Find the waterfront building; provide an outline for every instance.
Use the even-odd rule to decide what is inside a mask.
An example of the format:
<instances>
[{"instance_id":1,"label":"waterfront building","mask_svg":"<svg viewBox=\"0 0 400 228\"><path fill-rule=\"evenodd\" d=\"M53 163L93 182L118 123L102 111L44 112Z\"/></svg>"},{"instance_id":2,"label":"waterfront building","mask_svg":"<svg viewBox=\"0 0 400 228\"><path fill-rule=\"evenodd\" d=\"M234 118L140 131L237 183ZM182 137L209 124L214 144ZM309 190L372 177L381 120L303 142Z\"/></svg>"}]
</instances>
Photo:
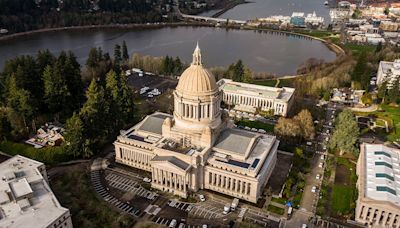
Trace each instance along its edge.
<instances>
[{"instance_id":1,"label":"waterfront building","mask_svg":"<svg viewBox=\"0 0 400 228\"><path fill-rule=\"evenodd\" d=\"M58 228L72 228L72 222L69 210L61 206L57 199L50 188L48 182L46 169L44 164L40 162L18 155L7 160L0 164L0 174L2 179L0 182L0 227L35 227Z\"/></svg>"},{"instance_id":2,"label":"waterfront building","mask_svg":"<svg viewBox=\"0 0 400 228\"><path fill-rule=\"evenodd\" d=\"M394 82L399 78L400 74L400 59L397 59L393 61L395 62L384 61L380 61L377 74L377 84L380 85L384 82L387 82L387 87L390 88L392 87Z\"/></svg>"},{"instance_id":3,"label":"waterfront building","mask_svg":"<svg viewBox=\"0 0 400 228\"><path fill-rule=\"evenodd\" d=\"M265 86L251 84L245 83L235 82L229 79L222 79L217 83L222 93L222 99L225 104L233 106L234 109L251 113L255 113L258 111L268 111L272 110L274 115L286 116L293 102L295 89L287 87L280 88Z\"/></svg>"},{"instance_id":4,"label":"waterfront building","mask_svg":"<svg viewBox=\"0 0 400 228\"><path fill-rule=\"evenodd\" d=\"M369 227L400 227L400 181L400 150L389 147L382 144L371 144L363 143L360 147L360 154L358 159L356 172L358 177L357 183L358 193L358 198L356 204L355 220Z\"/></svg>"},{"instance_id":5,"label":"waterfront building","mask_svg":"<svg viewBox=\"0 0 400 228\"><path fill-rule=\"evenodd\" d=\"M255 203L261 196L277 160L277 150L279 143L275 136L255 133L235 128L227 115L220 107L223 92L219 90L214 77L202 64L202 57L198 45L193 54L193 60L190 66L182 73L175 91L173 92L174 100L174 110L172 115L158 112L148 116L142 121L126 131L122 131L115 142L116 162L143 170L151 172L152 176L151 186L156 189L169 192L185 198L191 193L196 192L201 189L207 189Z\"/></svg>"}]
</instances>

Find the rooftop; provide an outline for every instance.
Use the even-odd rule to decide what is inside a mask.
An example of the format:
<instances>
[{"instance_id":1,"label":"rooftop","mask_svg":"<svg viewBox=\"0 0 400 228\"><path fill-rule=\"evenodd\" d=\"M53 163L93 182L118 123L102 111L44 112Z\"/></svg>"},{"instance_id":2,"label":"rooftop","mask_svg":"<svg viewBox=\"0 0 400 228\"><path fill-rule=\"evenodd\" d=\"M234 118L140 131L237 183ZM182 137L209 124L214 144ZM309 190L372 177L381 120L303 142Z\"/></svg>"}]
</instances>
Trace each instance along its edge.
<instances>
[{"instance_id":1,"label":"rooftop","mask_svg":"<svg viewBox=\"0 0 400 228\"><path fill-rule=\"evenodd\" d=\"M271 87L251 84L245 83L235 82L231 80L227 79L222 79L217 83L221 90L234 92L236 94L251 95L264 98L271 99L278 99L284 101L288 101L293 96L295 89L286 87L280 88Z\"/></svg>"},{"instance_id":2,"label":"rooftop","mask_svg":"<svg viewBox=\"0 0 400 228\"><path fill-rule=\"evenodd\" d=\"M162 161L167 162L177 167L178 168L183 170L186 171L190 166L189 164L181 160L180 159L173 156L156 156L151 160L154 161Z\"/></svg>"},{"instance_id":3,"label":"rooftop","mask_svg":"<svg viewBox=\"0 0 400 228\"><path fill-rule=\"evenodd\" d=\"M245 155L252 143L255 139L257 135L253 133L241 130L229 129L227 129L222 132L214 146L214 148L220 149L224 151L230 152L242 155Z\"/></svg>"},{"instance_id":4,"label":"rooftop","mask_svg":"<svg viewBox=\"0 0 400 228\"><path fill-rule=\"evenodd\" d=\"M0 181L0 227L27 227L33 224L37 227L46 227L66 213L68 209L62 207L51 190L46 181L39 170L45 169L44 164L18 155L7 160L0 164L0 176L3 178Z\"/></svg>"},{"instance_id":5,"label":"rooftop","mask_svg":"<svg viewBox=\"0 0 400 228\"><path fill-rule=\"evenodd\" d=\"M157 114L150 115L146 118L145 119L141 125L139 126L138 130L149 132L155 134L161 135L162 133L162 127L164 120L168 117L170 117L170 115L168 115L160 113L155 113Z\"/></svg>"},{"instance_id":6,"label":"rooftop","mask_svg":"<svg viewBox=\"0 0 400 228\"><path fill-rule=\"evenodd\" d=\"M400 207L400 150L388 147L381 144L362 144L366 147L364 147L366 170L365 171L365 196L374 200L389 201Z\"/></svg>"}]
</instances>

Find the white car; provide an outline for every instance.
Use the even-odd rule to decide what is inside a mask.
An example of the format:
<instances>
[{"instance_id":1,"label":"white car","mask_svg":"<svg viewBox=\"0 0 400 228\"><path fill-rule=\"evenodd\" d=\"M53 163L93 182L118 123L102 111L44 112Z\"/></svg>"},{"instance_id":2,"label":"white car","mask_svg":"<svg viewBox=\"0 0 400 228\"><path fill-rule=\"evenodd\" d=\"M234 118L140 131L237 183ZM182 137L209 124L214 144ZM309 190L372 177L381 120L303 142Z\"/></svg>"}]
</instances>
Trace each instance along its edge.
<instances>
[{"instance_id":1,"label":"white car","mask_svg":"<svg viewBox=\"0 0 400 228\"><path fill-rule=\"evenodd\" d=\"M319 163L319 168L323 168L323 163L321 163L323 162Z\"/></svg>"},{"instance_id":2,"label":"white car","mask_svg":"<svg viewBox=\"0 0 400 228\"><path fill-rule=\"evenodd\" d=\"M312 193L315 193L316 191L316 186L313 186L311 190Z\"/></svg>"},{"instance_id":3,"label":"white car","mask_svg":"<svg viewBox=\"0 0 400 228\"><path fill-rule=\"evenodd\" d=\"M322 154L320 158L322 160L324 160L325 156Z\"/></svg>"},{"instance_id":4,"label":"white car","mask_svg":"<svg viewBox=\"0 0 400 228\"><path fill-rule=\"evenodd\" d=\"M200 201L203 202L207 200L205 198L204 195L200 194L199 197Z\"/></svg>"},{"instance_id":5,"label":"white car","mask_svg":"<svg viewBox=\"0 0 400 228\"><path fill-rule=\"evenodd\" d=\"M147 183L150 183L151 181L151 179L146 177L142 179L144 180L143 181Z\"/></svg>"},{"instance_id":6,"label":"white car","mask_svg":"<svg viewBox=\"0 0 400 228\"><path fill-rule=\"evenodd\" d=\"M316 177L317 180L321 179L320 178L320 174L317 174Z\"/></svg>"},{"instance_id":7,"label":"white car","mask_svg":"<svg viewBox=\"0 0 400 228\"><path fill-rule=\"evenodd\" d=\"M302 224L302 228L307 228L307 225L306 224Z\"/></svg>"}]
</instances>

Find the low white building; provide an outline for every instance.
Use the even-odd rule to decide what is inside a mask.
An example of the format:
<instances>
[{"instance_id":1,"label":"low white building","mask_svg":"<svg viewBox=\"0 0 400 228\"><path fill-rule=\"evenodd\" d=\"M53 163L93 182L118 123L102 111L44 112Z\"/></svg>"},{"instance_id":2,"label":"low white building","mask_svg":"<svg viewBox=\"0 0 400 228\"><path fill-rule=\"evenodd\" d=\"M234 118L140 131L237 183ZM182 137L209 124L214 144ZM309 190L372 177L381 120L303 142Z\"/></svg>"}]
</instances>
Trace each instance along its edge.
<instances>
[{"instance_id":1,"label":"low white building","mask_svg":"<svg viewBox=\"0 0 400 228\"><path fill-rule=\"evenodd\" d=\"M380 85L384 82L386 81L387 83L387 87L390 88L392 87L393 83L397 80L400 75L400 59L396 59L394 62L382 61L379 64L377 75L377 84Z\"/></svg>"},{"instance_id":2,"label":"low white building","mask_svg":"<svg viewBox=\"0 0 400 228\"><path fill-rule=\"evenodd\" d=\"M382 144L370 144L364 143L361 145L359 158L357 164L357 173L358 177L357 186L359 192L356 207L355 220L369 227L400 227L400 150L388 147Z\"/></svg>"},{"instance_id":3,"label":"low white building","mask_svg":"<svg viewBox=\"0 0 400 228\"><path fill-rule=\"evenodd\" d=\"M293 100L295 89L286 87L280 88L257 85L245 83L235 82L229 79L222 79L216 83L222 93L222 98L225 104L234 105L235 109L248 112L256 112L258 108L260 111L266 111L273 110L275 115L286 116L289 110Z\"/></svg>"},{"instance_id":4,"label":"low white building","mask_svg":"<svg viewBox=\"0 0 400 228\"><path fill-rule=\"evenodd\" d=\"M0 227L35 227L58 228L72 228L72 222L69 210L61 206L57 199L50 188L48 182L46 169L44 164L40 162L18 155L7 160L0 164L0 174L2 179L0 182Z\"/></svg>"}]
</instances>

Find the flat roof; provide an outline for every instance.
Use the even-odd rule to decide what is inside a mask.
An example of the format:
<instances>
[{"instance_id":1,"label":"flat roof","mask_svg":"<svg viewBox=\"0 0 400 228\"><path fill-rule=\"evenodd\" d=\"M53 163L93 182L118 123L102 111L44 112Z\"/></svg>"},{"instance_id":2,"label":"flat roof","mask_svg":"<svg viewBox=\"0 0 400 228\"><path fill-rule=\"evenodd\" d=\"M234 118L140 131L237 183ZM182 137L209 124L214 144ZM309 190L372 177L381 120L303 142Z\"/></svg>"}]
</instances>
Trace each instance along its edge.
<instances>
[{"instance_id":1,"label":"flat roof","mask_svg":"<svg viewBox=\"0 0 400 228\"><path fill-rule=\"evenodd\" d=\"M187 170L190 166L189 164L179 159L174 156L156 156L151 160L154 161L164 161L170 163L175 166L183 170Z\"/></svg>"},{"instance_id":2,"label":"flat roof","mask_svg":"<svg viewBox=\"0 0 400 228\"><path fill-rule=\"evenodd\" d=\"M10 183L9 184L14 196L17 198L23 197L27 195L32 194L33 192L26 178L22 178L22 179L17 180Z\"/></svg>"},{"instance_id":3,"label":"flat roof","mask_svg":"<svg viewBox=\"0 0 400 228\"><path fill-rule=\"evenodd\" d=\"M257 136L257 134L256 134L242 130L237 129L230 129L228 128L221 133L216 143L215 142L214 148L220 149L225 151L234 153L236 154L245 155L248 149L252 142Z\"/></svg>"},{"instance_id":4,"label":"flat roof","mask_svg":"<svg viewBox=\"0 0 400 228\"><path fill-rule=\"evenodd\" d=\"M2 178L0 181L0 197L3 204L0 205L0 209L3 213L0 219L0 227L30 227L34 225L36 227L47 227L62 216L68 213L68 209L61 206L46 181L43 177L39 169L43 169L44 167L43 163L18 155L1 163L0 164L0 177L10 176L10 172L15 174L15 177L7 180ZM22 197L16 201L15 200L16 196ZM12 197L8 197L9 193Z\"/></svg>"},{"instance_id":5,"label":"flat roof","mask_svg":"<svg viewBox=\"0 0 400 228\"><path fill-rule=\"evenodd\" d=\"M364 178L365 184L365 197L382 201L388 201L400 207L400 150L388 147L382 144L364 144L365 162L365 174Z\"/></svg>"},{"instance_id":6,"label":"flat roof","mask_svg":"<svg viewBox=\"0 0 400 228\"><path fill-rule=\"evenodd\" d=\"M270 99L275 99L284 101L288 101L293 96L295 89L286 87L280 88L265 86L258 85L246 83L235 82L229 79L222 79L217 83L221 90L228 92L233 92L240 95L251 96Z\"/></svg>"},{"instance_id":7,"label":"flat roof","mask_svg":"<svg viewBox=\"0 0 400 228\"><path fill-rule=\"evenodd\" d=\"M164 120L168 117L170 117L170 115L159 113L155 113L157 114L149 115L149 116L145 118L144 122L139 126L138 130L140 130L156 134L161 135L162 133L162 127Z\"/></svg>"}]
</instances>

